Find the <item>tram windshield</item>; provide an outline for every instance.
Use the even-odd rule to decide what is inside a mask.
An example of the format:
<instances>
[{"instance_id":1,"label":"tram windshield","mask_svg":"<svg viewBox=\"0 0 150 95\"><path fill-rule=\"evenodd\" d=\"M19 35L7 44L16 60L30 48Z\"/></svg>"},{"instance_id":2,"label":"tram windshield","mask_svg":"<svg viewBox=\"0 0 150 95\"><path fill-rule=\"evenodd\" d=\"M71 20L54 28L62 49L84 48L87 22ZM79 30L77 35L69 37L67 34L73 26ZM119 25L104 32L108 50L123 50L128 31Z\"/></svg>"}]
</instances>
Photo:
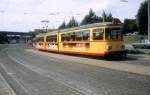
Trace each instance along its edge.
<instances>
[{"instance_id":1,"label":"tram windshield","mask_svg":"<svg viewBox=\"0 0 150 95\"><path fill-rule=\"evenodd\" d=\"M106 28L105 33L105 39L108 40L122 40L123 36L122 38L122 33L120 28Z\"/></svg>"}]
</instances>

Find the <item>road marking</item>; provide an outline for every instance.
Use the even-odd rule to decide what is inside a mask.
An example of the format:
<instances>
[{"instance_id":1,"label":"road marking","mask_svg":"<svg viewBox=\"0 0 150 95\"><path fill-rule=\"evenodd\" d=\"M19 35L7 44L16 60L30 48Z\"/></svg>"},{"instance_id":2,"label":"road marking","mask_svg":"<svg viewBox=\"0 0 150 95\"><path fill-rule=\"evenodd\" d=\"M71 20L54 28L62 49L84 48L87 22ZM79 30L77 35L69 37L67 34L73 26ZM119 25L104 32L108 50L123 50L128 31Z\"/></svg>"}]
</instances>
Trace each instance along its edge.
<instances>
[{"instance_id":1,"label":"road marking","mask_svg":"<svg viewBox=\"0 0 150 95\"><path fill-rule=\"evenodd\" d=\"M4 67L6 66L4 66L1 64L0 63L1 66L10 77L13 78L13 79L21 88L22 89L29 95L33 95L31 94L30 94L28 90L15 78L12 74L13 73L9 73L9 71ZM15 93L14 95L16 95Z\"/></svg>"},{"instance_id":2,"label":"road marking","mask_svg":"<svg viewBox=\"0 0 150 95\"><path fill-rule=\"evenodd\" d=\"M1 73L0 74L0 78L1 78L3 82L6 87L7 88L8 88L10 94L12 95L16 95L16 94L9 84L7 82L4 77L3 77ZM0 65L2 65L1 62ZM3 67L2 66L2 68L3 68Z\"/></svg>"},{"instance_id":3,"label":"road marking","mask_svg":"<svg viewBox=\"0 0 150 95\"><path fill-rule=\"evenodd\" d=\"M63 81L58 78L54 78L51 76L46 74L45 76L43 75L47 72L45 72L41 69L40 68L25 64L24 64L22 60L20 58L19 60L15 58L7 53L10 58L17 63L31 70L32 71L37 73L41 75L42 76L47 77L54 80L55 81L56 81L68 87L69 88L76 90L79 94L80 93L87 95L98 95L96 93L91 90L84 87L78 86L73 83L69 82L71 83ZM98 94L101 95L103 94Z\"/></svg>"}]
</instances>

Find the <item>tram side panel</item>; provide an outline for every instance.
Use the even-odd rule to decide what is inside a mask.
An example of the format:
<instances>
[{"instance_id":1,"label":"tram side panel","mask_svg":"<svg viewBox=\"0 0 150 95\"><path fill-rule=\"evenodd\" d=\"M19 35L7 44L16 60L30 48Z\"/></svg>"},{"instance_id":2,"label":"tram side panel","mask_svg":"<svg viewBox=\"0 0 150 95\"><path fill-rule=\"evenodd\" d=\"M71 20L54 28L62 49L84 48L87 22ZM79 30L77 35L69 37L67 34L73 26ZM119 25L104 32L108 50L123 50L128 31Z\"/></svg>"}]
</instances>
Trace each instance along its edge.
<instances>
[{"instance_id":1,"label":"tram side panel","mask_svg":"<svg viewBox=\"0 0 150 95\"><path fill-rule=\"evenodd\" d=\"M36 49L41 50L45 50L45 42L37 42L36 47Z\"/></svg>"},{"instance_id":2,"label":"tram side panel","mask_svg":"<svg viewBox=\"0 0 150 95\"><path fill-rule=\"evenodd\" d=\"M90 43L80 42L81 43L78 42L74 42L70 43L72 42L66 43L68 42L64 43L66 42L62 42L59 44L59 48L60 52L66 53L79 54L83 54L87 55L90 49Z\"/></svg>"},{"instance_id":3,"label":"tram side panel","mask_svg":"<svg viewBox=\"0 0 150 95\"><path fill-rule=\"evenodd\" d=\"M58 40L58 32L56 35L48 36L46 36L46 44L45 48L47 51L58 52L59 50L58 49L59 45ZM48 39L48 37L49 37L49 38Z\"/></svg>"}]
</instances>

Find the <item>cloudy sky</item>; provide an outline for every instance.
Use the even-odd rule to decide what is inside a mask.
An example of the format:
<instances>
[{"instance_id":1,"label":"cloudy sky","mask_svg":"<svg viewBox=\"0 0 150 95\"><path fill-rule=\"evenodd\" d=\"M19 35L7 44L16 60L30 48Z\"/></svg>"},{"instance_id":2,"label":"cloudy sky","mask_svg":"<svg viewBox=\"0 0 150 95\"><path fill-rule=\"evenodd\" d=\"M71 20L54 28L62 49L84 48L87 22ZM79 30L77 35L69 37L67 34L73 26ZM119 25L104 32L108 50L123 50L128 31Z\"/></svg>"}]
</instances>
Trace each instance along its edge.
<instances>
[{"instance_id":1,"label":"cloudy sky","mask_svg":"<svg viewBox=\"0 0 150 95\"><path fill-rule=\"evenodd\" d=\"M36 28L42 28L43 24L43 23L40 22L43 20L48 20L49 22L49 28L57 28L64 20L67 21L73 16L80 22L87 13L88 13L89 9L93 9L96 13L97 15L101 16L102 11L105 10L106 12L110 12L112 13L114 17L118 17L119 18L123 21L126 18L135 18L135 16L140 5L140 3L144 1L145 0L128 0L128 2L120 2L120 0L0 0L0 31L4 30L6 31L10 31L27 32Z\"/></svg>"}]
</instances>

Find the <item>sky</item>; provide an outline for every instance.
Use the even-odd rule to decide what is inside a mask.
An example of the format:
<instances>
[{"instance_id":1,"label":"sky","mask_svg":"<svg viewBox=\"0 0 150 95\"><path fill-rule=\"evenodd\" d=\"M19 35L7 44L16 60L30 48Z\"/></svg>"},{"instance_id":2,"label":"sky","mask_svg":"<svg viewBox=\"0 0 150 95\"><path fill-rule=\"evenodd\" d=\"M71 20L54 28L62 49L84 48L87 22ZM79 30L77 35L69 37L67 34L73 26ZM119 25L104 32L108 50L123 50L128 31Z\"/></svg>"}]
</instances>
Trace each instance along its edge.
<instances>
[{"instance_id":1,"label":"sky","mask_svg":"<svg viewBox=\"0 0 150 95\"><path fill-rule=\"evenodd\" d=\"M88 15L89 10L92 9L95 11L98 16L101 16L103 10L109 13L110 12L112 13L113 17L117 17L118 18L122 21L126 18L129 18L134 19L136 15L140 5L144 0L126 0L129 2L119 2L122 0L0 0L0 31L8 31L25 32L32 31L35 29L39 29L41 28L46 24L41 22L41 21L45 20L49 21L48 26L48 28L56 28L64 21L68 22L73 15L79 23L81 21L87 13Z\"/></svg>"}]
</instances>

